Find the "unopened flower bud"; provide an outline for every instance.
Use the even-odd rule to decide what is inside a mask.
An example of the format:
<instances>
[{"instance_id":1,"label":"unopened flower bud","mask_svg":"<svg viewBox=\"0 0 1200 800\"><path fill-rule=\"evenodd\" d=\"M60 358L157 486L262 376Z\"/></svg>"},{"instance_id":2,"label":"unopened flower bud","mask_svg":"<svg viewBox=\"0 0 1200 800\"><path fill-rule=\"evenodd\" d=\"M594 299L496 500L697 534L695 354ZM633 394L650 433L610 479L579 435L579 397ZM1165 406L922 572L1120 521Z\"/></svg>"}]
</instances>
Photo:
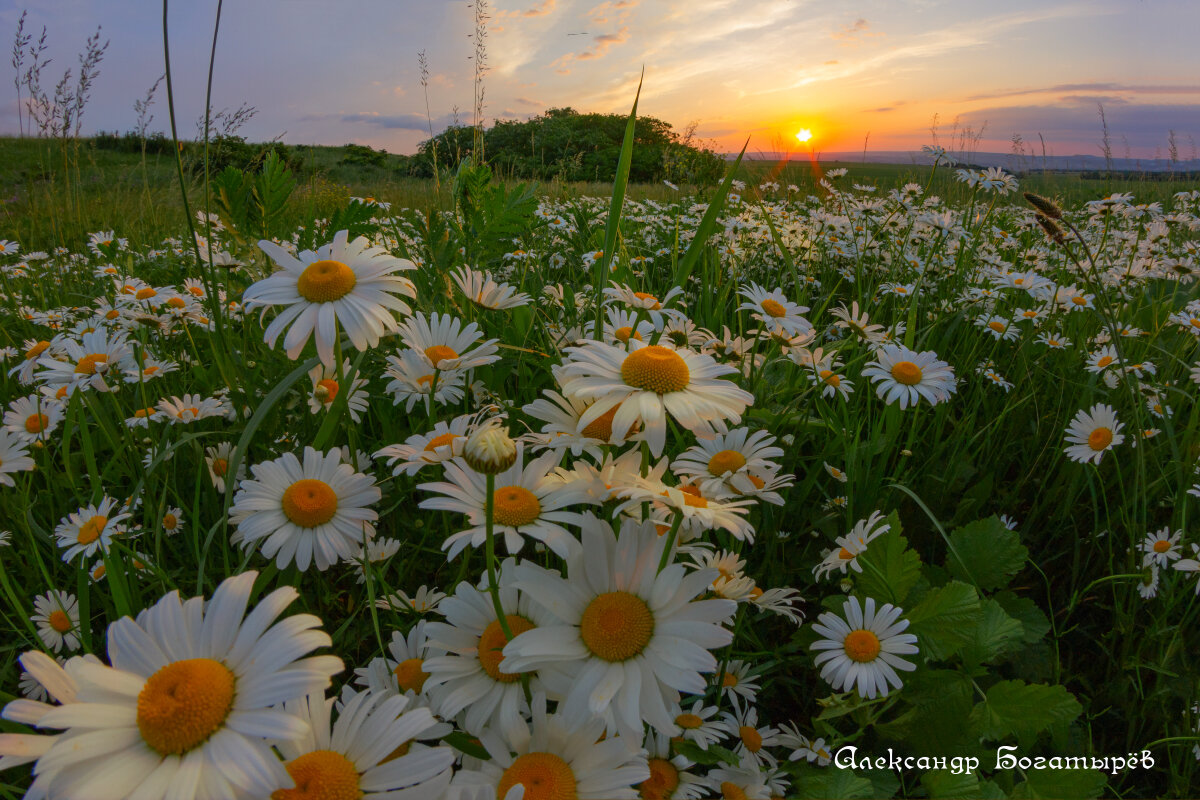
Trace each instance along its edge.
<instances>
[{"instance_id":1,"label":"unopened flower bud","mask_svg":"<svg viewBox=\"0 0 1200 800\"><path fill-rule=\"evenodd\" d=\"M498 419L493 419L472 433L468 438L464 446L463 456L469 466L479 474L497 474L506 470L515 463L517 456L517 446Z\"/></svg>"},{"instance_id":2,"label":"unopened flower bud","mask_svg":"<svg viewBox=\"0 0 1200 800\"><path fill-rule=\"evenodd\" d=\"M1061 209L1052 201L1042 196L1026 191L1023 195L1027 202L1043 215L1052 220L1056 220L1061 219L1063 215Z\"/></svg>"}]
</instances>

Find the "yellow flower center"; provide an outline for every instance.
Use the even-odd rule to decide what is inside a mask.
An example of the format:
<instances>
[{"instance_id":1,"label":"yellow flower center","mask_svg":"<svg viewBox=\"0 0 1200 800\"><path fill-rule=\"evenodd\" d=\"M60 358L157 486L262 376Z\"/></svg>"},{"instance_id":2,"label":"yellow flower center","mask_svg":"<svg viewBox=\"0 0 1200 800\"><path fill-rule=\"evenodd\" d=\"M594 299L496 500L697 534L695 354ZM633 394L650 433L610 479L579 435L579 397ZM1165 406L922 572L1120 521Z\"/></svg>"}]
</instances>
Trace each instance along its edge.
<instances>
[{"instance_id":1,"label":"yellow flower center","mask_svg":"<svg viewBox=\"0 0 1200 800\"><path fill-rule=\"evenodd\" d=\"M723 677L722 682L722 686L725 688L734 688L739 684L739 680L737 676L730 672L726 672Z\"/></svg>"},{"instance_id":2,"label":"yellow flower center","mask_svg":"<svg viewBox=\"0 0 1200 800\"><path fill-rule=\"evenodd\" d=\"M322 390L323 397L318 396L321 402L328 404L333 402L336 398L339 392L339 385L337 381L333 379L323 379L317 382L314 392L315 395Z\"/></svg>"},{"instance_id":3,"label":"yellow flower center","mask_svg":"<svg viewBox=\"0 0 1200 800\"><path fill-rule=\"evenodd\" d=\"M739 787L731 781L726 781L721 783L720 788L722 795L722 800L747 800L747 796L743 789Z\"/></svg>"},{"instance_id":4,"label":"yellow flower center","mask_svg":"<svg viewBox=\"0 0 1200 800\"><path fill-rule=\"evenodd\" d=\"M746 459L739 451L727 449L718 452L712 456L708 463L708 471L715 476L721 476L728 472L735 472L746 465Z\"/></svg>"},{"instance_id":5,"label":"yellow flower center","mask_svg":"<svg viewBox=\"0 0 1200 800\"><path fill-rule=\"evenodd\" d=\"M275 790L270 796L271 800L359 800L363 795L359 782L360 777L353 763L342 754L329 750L316 750L301 756L286 764L286 768L295 783L295 788Z\"/></svg>"},{"instance_id":6,"label":"yellow flower center","mask_svg":"<svg viewBox=\"0 0 1200 800\"><path fill-rule=\"evenodd\" d=\"M651 294L642 292L635 292L634 296L643 301L651 301L651 305L645 306L651 310L658 310L662 308L661 304L655 296Z\"/></svg>"},{"instance_id":7,"label":"yellow flower center","mask_svg":"<svg viewBox=\"0 0 1200 800\"><path fill-rule=\"evenodd\" d=\"M752 753L757 753L763 746L762 736L756 729L750 726L743 725L739 727L739 736L748 751Z\"/></svg>"},{"instance_id":8,"label":"yellow flower center","mask_svg":"<svg viewBox=\"0 0 1200 800\"><path fill-rule=\"evenodd\" d=\"M682 493L685 506L696 508L708 508L708 501L701 493L699 488L693 485L682 485L677 488Z\"/></svg>"},{"instance_id":9,"label":"yellow flower center","mask_svg":"<svg viewBox=\"0 0 1200 800\"><path fill-rule=\"evenodd\" d=\"M851 631L846 637L843 644L846 655L852 660L860 663L871 662L877 658L881 650L881 644L879 638L874 632L863 629Z\"/></svg>"},{"instance_id":10,"label":"yellow flower center","mask_svg":"<svg viewBox=\"0 0 1200 800\"><path fill-rule=\"evenodd\" d=\"M34 359L41 355L44 351L50 347L50 341L41 340L25 352L25 359L30 360Z\"/></svg>"},{"instance_id":11,"label":"yellow flower center","mask_svg":"<svg viewBox=\"0 0 1200 800\"><path fill-rule=\"evenodd\" d=\"M305 299L313 303L333 302L352 292L357 282L357 278L353 270L342 262L331 260L320 260L312 263L306 267L298 279L297 286L298 293Z\"/></svg>"},{"instance_id":12,"label":"yellow flower center","mask_svg":"<svg viewBox=\"0 0 1200 800\"><path fill-rule=\"evenodd\" d=\"M74 371L77 374L95 375L97 364L107 363L108 358L107 354L98 353L84 355L78 362Z\"/></svg>"},{"instance_id":13,"label":"yellow flower center","mask_svg":"<svg viewBox=\"0 0 1200 800\"><path fill-rule=\"evenodd\" d=\"M998 333L1004 333L1008 327L1004 323L994 320L988 323L987 322L987 327L994 331Z\"/></svg>"},{"instance_id":14,"label":"yellow flower center","mask_svg":"<svg viewBox=\"0 0 1200 800\"><path fill-rule=\"evenodd\" d=\"M450 347L443 345L434 345L425 349L424 352L436 370L440 364L444 360L457 358L459 354Z\"/></svg>"},{"instance_id":15,"label":"yellow flower center","mask_svg":"<svg viewBox=\"0 0 1200 800\"><path fill-rule=\"evenodd\" d=\"M625 359L621 368L621 377L627 385L661 394L680 391L688 386L690 379L690 372L682 357L673 350L659 345L650 345L629 354Z\"/></svg>"},{"instance_id":16,"label":"yellow flower center","mask_svg":"<svg viewBox=\"0 0 1200 800\"><path fill-rule=\"evenodd\" d=\"M822 381L828 385L835 387L839 387L841 382L840 376L827 369L825 370L820 370L819 375Z\"/></svg>"},{"instance_id":17,"label":"yellow flower center","mask_svg":"<svg viewBox=\"0 0 1200 800\"><path fill-rule=\"evenodd\" d=\"M648 764L650 771L650 777L639 785L639 796L645 800L669 800L680 784L679 770L669 760L661 758L650 758Z\"/></svg>"},{"instance_id":18,"label":"yellow flower center","mask_svg":"<svg viewBox=\"0 0 1200 800\"><path fill-rule=\"evenodd\" d=\"M772 299L764 299L760 305L764 312L775 318L780 318L785 317L787 313L785 307L778 302Z\"/></svg>"},{"instance_id":19,"label":"yellow flower center","mask_svg":"<svg viewBox=\"0 0 1200 800\"><path fill-rule=\"evenodd\" d=\"M631 337L639 341L643 341L643 338L639 333L635 332L631 326L624 326L617 328L614 332L615 338L623 343L628 341Z\"/></svg>"},{"instance_id":20,"label":"yellow flower center","mask_svg":"<svg viewBox=\"0 0 1200 800\"><path fill-rule=\"evenodd\" d=\"M66 633L73 627L69 617L63 610L57 609L49 614L47 621L51 628L61 634Z\"/></svg>"},{"instance_id":21,"label":"yellow flower center","mask_svg":"<svg viewBox=\"0 0 1200 800\"><path fill-rule=\"evenodd\" d=\"M1071 297L1071 301L1073 304L1082 306L1087 304L1086 298L1079 296Z\"/></svg>"},{"instance_id":22,"label":"yellow flower center","mask_svg":"<svg viewBox=\"0 0 1200 800\"><path fill-rule=\"evenodd\" d=\"M179 309L186 307L186 302L181 298L173 297L167 300L167 306L172 308Z\"/></svg>"},{"instance_id":23,"label":"yellow flower center","mask_svg":"<svg viewBox=\"0 0 1200 800\"><path fill-rule=\"evenodd\" d=\"M393 670L398 682L401 691L412 691L420 693L429 674L423 670L423 660L418 658L411 658L399 663Z\"/></svg>"},{"instance_id":24,"label":"yellow flower center","mask_svg":"<svg viewBox=\"0 0 1200 800\"><path fill-rule=\"evenodd\" d=\"M688 730L700 728L703 724L702 718L697 715L690 713L685 713L676 717L675 722L679 727Z\"/></svg>"},{"instance_id":25,"label":"yellow flower center","mask_svg":"<svg viewBox=\"0 0 1200 800\"><path fill-rule=\"evenodd\" d=\"M31 434L36 434L41 433L45 429L49 422L48 416L40 413L36 413L27 417L24 423L24 427L27 432Z\"/></svg>"},{"instance_id":26,"label":"yellow flower center","mask_svg":"<svg viewBox=\"0 0 1200 800\"><path fill-rule=\"evenodd\" d=\"M455 440L460 435L450 432L448 432L432 438L423 450L429 452L433 452L439 447L452 445Z\"/></svg>"},{"instance_id":27,"label":"yellow flower center","mask_svg":"<svg viewBox=\"0 0 1200 800\"><path fill-rule=\"evenodd\" d=\"M597 439L608 442L612 439L612 424L620 405L612 408L590 423L581 432L584 437ZM626 438L637 426L636 422L625 431L621 438Z\"/></svg>"},{"instance_id":28,"label":"yellow flower center","mask_svg":"<svg viewBox=\"0 0 1200 800\"><path fill-rule=\"evenodd\" d=\"M1105 355L1098 359L1096 363L1096 367L1103 368L1109 366L1114 360L1112 357Z\"/></svg>"},{"instance_id":29,"label":"yellow flower center","mask_svg":"<svg viewBox=\"0 0 1200 800\"><path fill-rule=\"evenodd\" d=\"M901 361L896 363L892 366L891 373L893 379L902 384L911 386L920 383L923 375L921 368L911 361Z\"/></svg>"},{"instance_id":30,"label":"yellow flower center","mask_svg":"<svg viewBox=\"0 0 1200 800\"><path fill-rule=\"evenodd\" d=\"M427 387L431 387L434 378L435 377L431 374L419 377L417 381L419 386Z\"/></svg>"},{"instance_id":31,"label":"yellow flower center","mask_svg":"<svg viewBox=\"0 0 1200 800\"><path fill-rule=\"evenodd\" d=\"M598 658L611 662L625 661L641 653L650 642L655 628L654 618L646 602L629 592L615 591L598 595L589 603L582 616L580 624L580 636L586 647Z\"/></svg>"},{"instance_id":32,"label":"yellow flower center","mask_svg":"<svg viewBox=\"0 0 1200 800\"><path fill-rule=\"evenodd\" d=\"M1163 553L1169 550L1171 546L1169 540L1158 540L1153 545L1154 552L1159 553Z\"/></svg>"},{"instance_id":33,"label":"yellow flower center","mask_svg":"<svg viewBox=\"0 0 1200 800\"><path fill-rule=\"evenodd\" d=\"M855 554L852 553L847 549L843 547L839 550L838 558L842 560L847 561L851 560L855 558Z\"/></svg>"},{"instance_id":34,"label":"yellow flower center","mask_svg":"<svg viewBox=\"0 0 1200 800\"><path fill-rule=\"evenodd\" d=\"M334 516L338 507L338 497L331 487L323 481L315 479L302 479L292 484L284 493L281 502L283 513L296 525L303 528L313 528L329 522Z\"/></svg>"},{"instance_id":35,"label":"yellow flower center","mask_svg":"<svg viewBox=\"0 0 1200 800\"><path fill-rule=\"evenodd\" d=\"M169 531L174 530L179 524L178 518L173 513L167 513L163 519L163 528Z\"/></svg>"},{"instance_id":36,"label":"yellow flower center","mask_svg":"<svg viewBox=\"0 0 1200 800\"><path fill-rule=\"evenodd\" d=\"M537 497L530 491L522 486L504 486L495 490L493 497L494 521L501 525L516 527L532 524L541 514L541 505Z\"/></svg>"},{"instance_id":37,"label":"yellow flower center","mask_svg":"<svg viewBox=\"0 0 1200 800\"><path fill-rule=\"evenodd\" d=\"M86 545L90 544L98 539L107 524L108 520L107 516L97 515L87 520L80 528L77 537L77 542L82 545Z\"/></svg>"},{"instance_id":38,"label":"yellow flower center","mask_svg":"<svg viewBox=\"0 0 1200 800\"><path fill-rule=\"evenodd\" d=\"M503 659L502 650L508 641L498 620L493 620L484 630L480 637L477 648L479 661L485 673L494 680L501 683L513 683L519 679L521 673L510 673L501 671L498 666ZM508 614L505 619L514 637L537 626L521 615Z\"/></svg>"},{"instance_id":39,"label":"yellow flower center","mask_svg":"<svg viewBox=\"0 0 1200 800\"><path fill-rule=\"evenodd\" d=\"M212 462L212 471L215 476L219 477L223 477L226 473L228 469L228 461L224 458L214 458Z\"/></svg>"},{"instance_id":40,"label":"yellow flower center","mask_svg":"<svg viewBox=\"0 0 1200 800\"><path fill-rule=\"evenodd\" d=\"M151 298L157 295L157 291L150 287L146 287L138 290L135 294L135 299L142 300Z\"/></svg>"},{"instance_id":41,"label":"yellow flower center","mask_svg":"<svg viewBox=\"0 0 1200 800\"><path fill-rule=\"evenodd\" d=\"M1113 440L1113 435L1110 429L1106 427L1098 427L1089 434L1087 441L1088 446L1094 451L1101 451L1109 447Z\"/></svg>"},{"instance_id":42,"label":"yellow flower center","mask_svg":"<svg viewBox=\"0 0 1200 800\"><path fill-rule=\"evenodd\" d=\"M151 749L162 755L182 755L200 745L219 729L228 716L234 700L235 676L223 663L207 658L196 658L172 662L150 676L139 694L137 704L137 724L142 738Z\"/></svg>"},{"instance_id":43,"label":"yellow flower center","mask_svg":"<svg viewBox=\"0 0 1200 800\"><path fill-rule=\"evenodd\" d=\"M574 773L568 764L560 757L547 752L535 752L519 756L503 774L496 790L497 799L505 797L509 790L518 784L524 786L524 800L577 800L577 785Z\"/></svg>"}]
</instances>

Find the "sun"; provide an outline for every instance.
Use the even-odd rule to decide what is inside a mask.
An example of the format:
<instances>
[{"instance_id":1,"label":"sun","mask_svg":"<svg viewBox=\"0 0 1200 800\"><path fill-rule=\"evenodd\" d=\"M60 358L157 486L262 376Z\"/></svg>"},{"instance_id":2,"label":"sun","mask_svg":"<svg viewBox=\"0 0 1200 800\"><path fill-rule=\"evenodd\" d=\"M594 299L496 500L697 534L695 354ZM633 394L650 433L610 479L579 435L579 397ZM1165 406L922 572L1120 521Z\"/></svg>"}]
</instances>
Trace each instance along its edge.
<instances>
[{"instance_id":1,"label":"sun","mask_svg":"<svg viewBox=\"0 0 1200 800\"><path fill-rule=\"evenodd\" d=\"M809 142L812 138L812 132L808 128L802 129L796 133L796 137L801 143L805 143Z\"/></svg>"}]
</instances>

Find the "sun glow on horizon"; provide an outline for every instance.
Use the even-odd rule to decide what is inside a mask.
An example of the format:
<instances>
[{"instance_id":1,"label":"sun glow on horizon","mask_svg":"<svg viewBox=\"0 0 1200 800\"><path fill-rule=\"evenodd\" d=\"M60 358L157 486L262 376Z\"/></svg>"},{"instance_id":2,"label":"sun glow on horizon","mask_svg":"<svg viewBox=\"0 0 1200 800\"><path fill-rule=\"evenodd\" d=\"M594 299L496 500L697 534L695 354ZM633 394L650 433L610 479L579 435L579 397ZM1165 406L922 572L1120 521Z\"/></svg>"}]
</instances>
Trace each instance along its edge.
<instances>
[{"instance_id":1,"label":"sun glow on horizon","mask_svg":"<svg viewBox=\"0 0 1200 800\"><path fill-rule=\"evenodd\" d=\"M812 133L809 129L805 128L799 131L795 134L796 138L802 143L807 143L811 141L812 137Z\"/></svg>"}]
</instances>

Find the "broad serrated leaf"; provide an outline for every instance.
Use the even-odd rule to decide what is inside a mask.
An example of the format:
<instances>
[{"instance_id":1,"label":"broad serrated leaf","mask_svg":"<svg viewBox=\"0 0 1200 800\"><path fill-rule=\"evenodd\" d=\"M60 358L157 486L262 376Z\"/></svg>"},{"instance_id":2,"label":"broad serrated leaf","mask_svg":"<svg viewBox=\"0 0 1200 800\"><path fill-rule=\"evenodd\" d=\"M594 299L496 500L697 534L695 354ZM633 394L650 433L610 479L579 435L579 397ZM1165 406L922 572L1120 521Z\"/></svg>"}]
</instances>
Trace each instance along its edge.
<instances>
[{"instance_id":1,"label":"broad serrated leaf","mask_svg":"<svg viewBox=\"0 0 1200 800\"><path fill-rule=\"evenodd\" d=\"M1011 579L1023 566L1028 556L1028 551L1020 542L1018 534L1007 529L997 517L993 516L966 525L950 533L950 551L947 557L946 566L954 577L974 584L983 590L993 590L1006 586Z\"/></svg>"},{"instance_id":2,"label":"broad serrated leaf","mask_svg":"<svg viewBox=\"0 0 1200 800\"><path fill-rule=\"evenodd\" d=\"M950 770L931 770L921 775L921 782L927 791L930 798L954 798L960 800L977 800L982 797L978 777L974 774L956 774Z\"/></svg>"},{"instance_id":3,"label":"broad serrated leaf","mask_svg":"<svg viewBox=\"0 0 1200 800\"><path fill-rule=\"evenodd\" d=\"M922 655L930 659L946 659L973 639L976 625L982 613L979 598L974 586L956 581L952 581L946 585L928 592L919 604L905 615L911 623L907 632L917 635Z\"/></svg>"},{"instance_id":4,"label":"broad serrated leaf","mask_svg":"<svg viewBox=\"0 0 1200 800\"><path fill-rule=\"evenodd\" d=\"M1021 647L1024 630L1022 623L1008 615L1000 604L991 599L984 599L982 606L982 612L972 640L963 647L961 654L965 662L972 664L980 664L993 661L996 657Z\"/></svg>"},{"instance_id":5,"label":"broad serrated leaf","mask_svg":"<svg viewBox=\"0 0 1200 800\"><path fill-rule=\"evenodd\" d=\"M1103 796L1105 786L1107 782L1104 773L1094 770L1067 770L1044 769L1040 770L1028 770L1025 774L1026 780L1015 787L1011 797L1050 800L1084 800Z\"/></svg>"},{"instance_id":6,"label":"broad serrated leaf","mask_svg":"<svg viewBox=\"0 0 1200 800\"><path fill-rule=\"evenodd\" d=\"M1024 597L1020 597L1009 590L995 594L993 598L1005 611L1009 616L1021 622L1024 630L1023 641L1028 644L1036 643L1042 639L1049 631L1051 627L1049 620L1033 600Z\"/></svg>"},{"instance_id":7,"label":"broad serrated leaf","mask_svg":"<svg viewBox=\"0 0 1200 800\"><path fill-rule=\"evenodd\" d=\"M856 593L864 597L872 597L880 601L902 606L910 591L920 577L921 561L919 555L913 550L908 548L906 538L895 528L871 542L865 551L856 559L862 570L856 581Z\"/></svg>"},{"instance_id":8,"label":"broad serrated leaf","mask_svg":"<svg viewBox=\"0 0 1200 800\"><path fill-rule=\"evenodd\" d=\"M1029 737L1047 728L1055 722L1068 722L1076 718L1082 711L1081 705L1064 687L1056 685L1028 684L1018 680L1000 682L988 689L985 700L977 704L970 714L970 728L978 735L986 739L995 740L1010 736Z\"/></svg>"}]
</instances>

